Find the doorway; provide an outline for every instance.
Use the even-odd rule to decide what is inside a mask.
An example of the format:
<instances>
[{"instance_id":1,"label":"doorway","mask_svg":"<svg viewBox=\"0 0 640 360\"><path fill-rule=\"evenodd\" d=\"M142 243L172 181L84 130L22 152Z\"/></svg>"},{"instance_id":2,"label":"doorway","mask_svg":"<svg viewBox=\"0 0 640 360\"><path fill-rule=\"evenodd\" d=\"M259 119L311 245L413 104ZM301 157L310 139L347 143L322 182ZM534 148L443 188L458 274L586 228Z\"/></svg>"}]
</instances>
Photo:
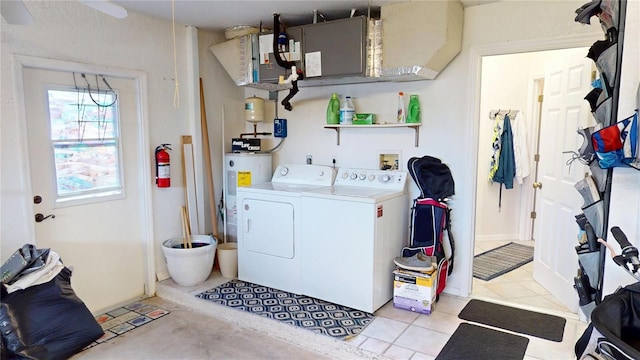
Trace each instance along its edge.
<instances>
[{"instance_id":1,"label":"doorway","mask_svg":"<svg viewBox=\"0 0 640 360\"><path fill-rule=\"evenodd\" d=\"M22 138L29 147L28 170L30 181L28 187L33 197L33 213L44 213L39 220L36 214L32 229L38 248L49 248L59 254L64 265L73 269L72 286L75 292L93 313L105 312L135 299L144 298L155 292L154 281L150 188L151 178L144 156L138 155L147 153L147 132L142 99L146 99L143 73L139 72L22 56L15 56L18 96L24 108Z\"/></svg>"},{"instance_id":2,"label":"doorway","mask_svg":"<svg viewBox=\"0 0 640 360\"><path fill-rule=\"evenodd\" d=\"M538 163L534 161L537 151L542 110L542 99L545 83L545 65L572 56L578 52L587 53L588 48L528 52L499 55L486 55L481 57L481 74L479 107L480 111L478 130L477 168L474 255L513 242L534 247L541 244L534 240L536 192L534 188ZM486 298L497 302L511 303L553 312L572 312L544 286L533 278L534 261L488 281L472 278L472 296L480 298ZM489 115L499 110L510 110L512 127L523 133L524 144L519 146L526 157L522 179L515 178L513 189L506 189L499 184L490 182L489 169L493 151L492 144L495 125L503 126ZM543 138L539 146L546 146Z\"/></svg>"}]
</instances>

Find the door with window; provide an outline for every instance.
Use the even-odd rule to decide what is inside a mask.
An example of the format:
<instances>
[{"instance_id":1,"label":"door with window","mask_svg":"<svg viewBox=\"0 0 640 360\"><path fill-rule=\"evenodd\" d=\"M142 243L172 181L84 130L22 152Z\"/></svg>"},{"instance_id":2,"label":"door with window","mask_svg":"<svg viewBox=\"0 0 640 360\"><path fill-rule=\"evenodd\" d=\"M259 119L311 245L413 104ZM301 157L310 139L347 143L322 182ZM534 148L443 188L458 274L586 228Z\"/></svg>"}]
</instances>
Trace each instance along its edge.
<instances>
[{"instance_id":1,"label":"door with window","mask_svg":"<svg viewBox=\"0 0 640 360\"><path fill-rule=\"evenodd\" d=\"M97 75L38 69L25 68L23 73L31 183L33 189L36 239L38 248L49 248L60 254L62 262L73 270L71 281L73 289L92 311L103 310L145 295L145 238L142 226L144 210L142 198L144 181L141 170L145 166L138 150L140 128L137 87L134 80Z\"/></svg>"}]
</instances>

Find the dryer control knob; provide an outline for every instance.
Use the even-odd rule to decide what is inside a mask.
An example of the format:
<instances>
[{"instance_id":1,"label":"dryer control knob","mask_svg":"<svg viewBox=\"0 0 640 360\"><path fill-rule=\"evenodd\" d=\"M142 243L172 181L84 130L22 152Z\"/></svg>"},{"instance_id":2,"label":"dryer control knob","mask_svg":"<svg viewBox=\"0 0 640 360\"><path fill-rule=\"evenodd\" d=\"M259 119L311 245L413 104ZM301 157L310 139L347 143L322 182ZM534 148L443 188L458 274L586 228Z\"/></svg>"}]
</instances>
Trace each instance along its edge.
<instances>
[{"instance_id":1,"label":"dryer control knob","mask_svg":"<svg viewBox=\"0 0 640 360\"><path fill-rule=\"evenodd\" d=\"M359 179L361 180L365 180L367 177L368 176L364 173L362 173L359 175Z\"/></svg>"},{"instance_id":2,"label":"dryer control knob","mask_svg":"<svg viewBox=\"0 0 640 360\"><path fill-rule=\"evenodd\" d=\"M358 178L358 174L356 173L352 173L351 175L351 179L356 180Z\"/></svg>"},{"instance_id":3,"label":"dryer control knob","mask_svg":"<svg viewBox=\"0 0 640 360\"><path fill-rule=\"evenodd\" d=\"M344 179L347 179L349 175L347 172L345 172L342 174L342 178Z\"/></svg>"},{"instance_id":4,"label":"dryer control knob","mask_svg":"<svg viewBox=\"0 0 640 360\"><path fill-rule=\"evenodd\" d=\"M382 175L380 180L382 181L380 182L386 183L390 181L391 177L388 175Z\"/></svg>"},{"instance_id":5,"label":"dryer control knob","mask_svg":"<svg viewBox=\"0 0 640 360\"><path fill-rule=\"evenodd\" d=\"M320 177L324 176L325 172L324 174L324 171L320 171L319 174Z\"/></svg>"},{"instance_id":6,"label":"dryer control knob","mask_svg":"<svg viewBox=\"0 0 640 360\"><path fill-rule=\"evenodd\" d=\"M283 176L287 175L289 171L287 167L282 167L280 170L280 174Z\"/></svg>"},{"instance_id":7,"label":"dryer control knob","mask_svg":"<svg viewBox=\"0 0 640 360\"><path fill-rule=\"evenodd\" d=\"M374 181L375 179L375 175L370 175L368 178L369 181Z\"/></svg>"}]
</instances>

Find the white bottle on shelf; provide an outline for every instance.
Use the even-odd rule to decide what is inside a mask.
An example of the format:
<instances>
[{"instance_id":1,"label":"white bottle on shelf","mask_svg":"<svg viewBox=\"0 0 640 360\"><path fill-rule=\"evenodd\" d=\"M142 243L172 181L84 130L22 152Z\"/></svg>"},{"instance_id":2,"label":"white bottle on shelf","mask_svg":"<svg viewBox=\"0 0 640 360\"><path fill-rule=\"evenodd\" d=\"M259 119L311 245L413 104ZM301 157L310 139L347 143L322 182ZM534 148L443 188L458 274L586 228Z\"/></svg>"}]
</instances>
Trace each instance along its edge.
<instances>
[{"instance_id":1,"label":"white bottle on shelf","mask_svg":"<svg viewBox=\"0 0 640 360\"><path fill-rule=\"evenodd\" d=\"M355 109L350 96L346 96L342 107L340 110L340 124L352 124L353 114L354 116L355 110Z\"/></svg>"},{"instance_id":2,"label":"white bottle on shelf","mask_svg":"<svg viewBox=\"0 0 640 360\"><path fill-rule=\"evenodd\" d=\"M406 121L406 115L405 108L404 103L405 105L404 97L404 93L399 91L398 98L397 118L396 122L399 123L405 123Z\"/></svg>"}]
</instances>

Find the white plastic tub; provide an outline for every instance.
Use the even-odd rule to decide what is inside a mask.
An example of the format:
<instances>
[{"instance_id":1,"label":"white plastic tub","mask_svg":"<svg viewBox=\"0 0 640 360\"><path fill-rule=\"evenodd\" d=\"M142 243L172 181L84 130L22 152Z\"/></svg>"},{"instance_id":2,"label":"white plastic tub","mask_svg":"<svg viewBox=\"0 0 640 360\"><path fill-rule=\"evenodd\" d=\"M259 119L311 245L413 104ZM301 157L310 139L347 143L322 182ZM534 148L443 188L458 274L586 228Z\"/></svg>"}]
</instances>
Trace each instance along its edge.
<instances>
[{"instance_id":1,"label":"white plastic tub","mask_svg":"<svg viewBox=\"0 0 640 360\"><path fill-rule=\"evenodd\" d=\"M183 286L192 286L204 282L209 276L213 268L217 242L211 235L191 235L190 238L193 248L182 248L183 242L183 237L177 237L164 241L162 248L170 275L177 284Z\"/></svg>"},{"instance_id":2,"label":"white plastic tub","mask_svg":"<svg viewBox=\"0 0 640 360\"><path fill-rule=\"evenodd\" d=\"M223 243L218 247L218 260L220 268L221 275L226 278L236 278L238 275L238 266L237 243L233 242L229 242Z\"/></svg>"}]
</instances>

